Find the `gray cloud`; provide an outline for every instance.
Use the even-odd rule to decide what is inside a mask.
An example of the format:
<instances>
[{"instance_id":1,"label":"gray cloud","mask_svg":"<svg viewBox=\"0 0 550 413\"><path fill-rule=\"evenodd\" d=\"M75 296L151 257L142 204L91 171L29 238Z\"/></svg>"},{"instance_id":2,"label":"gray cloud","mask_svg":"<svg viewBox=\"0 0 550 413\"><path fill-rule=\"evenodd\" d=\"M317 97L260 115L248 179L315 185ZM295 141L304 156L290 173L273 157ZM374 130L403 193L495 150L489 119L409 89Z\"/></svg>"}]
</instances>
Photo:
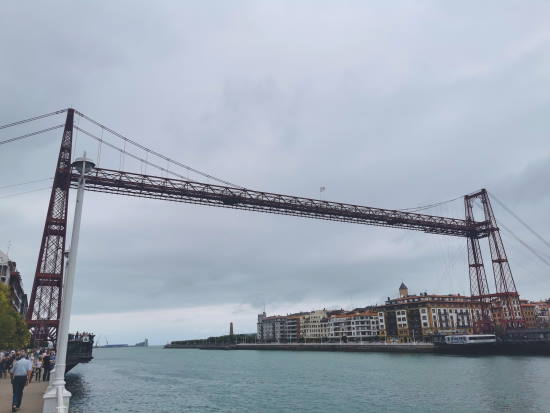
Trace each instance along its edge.
<instances>
[{"instance_id":1,"label":"gray cloud","mask_svg":"<svg viewBox=\"0 0 550 413\"><path fill-rule=\"evenodd\" d=\"M155 150L241 185L270 191L316 197L320 185L328 187L323 198L390 208L403 208L456 197L486 187L550 239L550 227L544 212L550 207L547 188L549 174L548 101L550 30L547 25L550 9L546 3L484 3L365 4L361 2L238 2L210 5L194 2L165 2L161 7L135 1L110 3L63 2L54 8L47 2L5 4L0 17L2 120L8 122L71 105ZM94 314L183 308L191 312L200 306L210 306L209 317L225 317L228 306L250 310L248 329L253 329L255 314L266 303L273 311L317 305L349 306L380 302L404 280L413 291L468 292L464 241L384 229L87 193L74 310L89 323ZM14 190L0 190L0 249L12 240L12 255L23 272L26 289L30 290L48 197L47 190L3 199L2 195L40 187L43 183ZM0 147L0 185L52 176L60 133ZM530 299L550 295L547 269L508 235L503 233L520 293ZM544 251L507 213L495 205L496 215L520 236ZM154 329L159 339L179 338L200 331L182 323L175 338L168 327ZM77 134L75 150L97 156L97 144ZM434 209L433 214L463 216L461 201ZM104 149L100 165L117 169L121 159ZM120 339L139 338L148 332L120 327ZM127 160L125 166L139 170L139 165Z\"/></svg>"}]
</instances>

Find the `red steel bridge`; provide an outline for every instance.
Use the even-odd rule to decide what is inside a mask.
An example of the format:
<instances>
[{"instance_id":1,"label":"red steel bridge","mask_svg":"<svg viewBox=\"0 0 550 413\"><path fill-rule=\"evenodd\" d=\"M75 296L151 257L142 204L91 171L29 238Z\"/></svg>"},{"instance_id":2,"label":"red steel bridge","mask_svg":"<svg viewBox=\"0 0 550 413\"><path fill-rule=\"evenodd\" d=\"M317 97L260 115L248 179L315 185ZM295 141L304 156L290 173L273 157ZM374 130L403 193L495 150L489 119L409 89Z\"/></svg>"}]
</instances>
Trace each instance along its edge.
<instances>
[{"instance_id":1,"label":"red steel bridge","mask_svg":"<svg viewBox=\"0 0 550 413\"><path fill-rule=\"evenodd\" d=\"M498 322L500 328L523 328L525 323L519 303L519 297L487 191L484 189L464 196L465 218L460 219L314 199L253 190L229 184L221 185L109 169L95 168L86 178L86 189L90 191L221 207L318 219L412 230L441 235L465 237L467 246L471 299L481 303L482 312L481 319L477 321L477 330L486 332L494 330L495 322L490 311L497 303L499 310ZM79 175L71 166L74 128L94 138L90 133L74 125L75 115L91 120L85 115L73 109L66 109L52 114L66 113L66 123L43 131L63 127L63 132L37 264L27 316L27 321L35 341L47 340L56 341L61 307L68 208L69 190L77 186ZM494 279L494 289L490 291L479 241L484 239L488 240ZM474 203L482 204L483 220L477 220L474 216Z\"/></svg>"}]
</instances>

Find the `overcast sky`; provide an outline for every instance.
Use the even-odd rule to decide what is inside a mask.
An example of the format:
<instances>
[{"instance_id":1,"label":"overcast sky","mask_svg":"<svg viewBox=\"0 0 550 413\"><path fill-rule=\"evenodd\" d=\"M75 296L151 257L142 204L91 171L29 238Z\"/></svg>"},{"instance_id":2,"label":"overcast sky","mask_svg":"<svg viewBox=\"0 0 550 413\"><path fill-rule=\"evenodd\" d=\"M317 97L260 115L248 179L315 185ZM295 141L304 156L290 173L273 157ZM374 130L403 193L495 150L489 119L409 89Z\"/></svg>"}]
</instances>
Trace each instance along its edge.
<instances>
[{"instance_id":1,"label":"overcast sky","mask_svg":"<svg viewBox=\"0 0 550 413\"><path fill-rule=\"evenodd\" d=\"M324 199L397 209L451 199L486 187L548 240L550 157L550 3L535 0L471 2L300 1L160 2L4 2L0 14L0 124L71 106L161 153L244 187L319 198L319 186L325 186ZM254 332L257 312L280 313L318 308L350 308L383 302L404 281L412 292L469 293L465 240L413 232L91 193L85 195L72 323L73 330L89 330L112 342L133 343L147 337L154 343L225 333L231 320L237 332ZM20 193L46 187L49 181L0 189L0 249L5 251L11 241L10 255L22 272L26 291L30 293L49 195L48 190ZM53 176L61 132L57 131L0 147L0 187ZM527 299L550 297L550 269L505 232L504 239L519 293ZM550 249L531 235L498 205L493 205L499 220L550 260ZM63 116L37 124L0 131L0 140L64 121ZM80 134L75 137L75 151L98 159L98 144ZM434 214L464 217L461 199L429 211ZM123 161L103 147L99 166L120 169ZM140 166L125 159L124 168L140 172Z\"/></svg>"}]
</instances>

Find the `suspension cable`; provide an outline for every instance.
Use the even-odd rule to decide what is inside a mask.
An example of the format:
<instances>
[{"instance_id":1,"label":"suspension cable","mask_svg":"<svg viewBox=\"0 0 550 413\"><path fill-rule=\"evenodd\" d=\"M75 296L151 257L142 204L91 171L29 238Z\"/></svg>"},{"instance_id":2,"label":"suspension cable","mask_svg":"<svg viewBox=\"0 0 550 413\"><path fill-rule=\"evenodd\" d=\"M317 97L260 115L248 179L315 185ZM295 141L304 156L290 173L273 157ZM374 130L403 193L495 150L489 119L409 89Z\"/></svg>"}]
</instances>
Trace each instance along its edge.
<instances>
[{"instance_id":1,"label":"suspension cable","mask_svg":"<svg viewBox=\"0 0 550 413\"><path fill-rule=\"evenodd\" d=\"M95 135L75 125L74 128L93 139L97 140L101 144L105 145L115 150L119 151L121 155L127 155L134 159L158 169L163 172L171 174L183 180L188 180L185 176L169 170L161 166L142 158L127 151L110 143Z\"/></svg>"},{"instance_id":2,"label":"suspension cable","mask_svg":"<svg viewBox=\"0 0 550 413\"><path fill-rule=\"evenodd\" d=\"M493 199L504 209L517 220L535 236L547 246L550 248L550 242L549 242L538 233L529 225L510 209L492 193L489 193L490 197Z\"/></svg>"},{"instance_id":3,"label":"suspension cable","mask_svg":"<svg viewBox=\"0 0 550 413\"><path fill-rule=\"evenodd\" d=\"M201 171L177 161L169 158L138 143L111 129L97 121L80 112L75 109L75 113L92 123L101 128L109 132L114 135L120 139L133 145L145 151L176 165L207 178L217 181L226 185L244 189L244 187L234 184L230 182Z\"/></svg>"},{"instance_id":4,"label":"suspension cable","mask_svg":"<svg viewBox=\"0 0 550 413\"><path fill-rule=\"evenodd\" d=\"M544 256L540 254L526 242L524 241L520 238L511 230L499 221L498 226L503 228L506 231L514 238L545 264L550 267L550 263Z\"/></svg>"},{"instance_id":5,"label":"suspension cable","mask_svg":"<svg viewBox=\"0 0 550 413\"><path fill-rule=\"evenodd\" d=\"M3 195L0 196L0 199L3 199L21 195L36 192L46 190L51 190L51 186L47 186L49 187L44 187L36 189L25 191L19 192Z\"/></svg>"},{"instance_id":6,"label":"suspension cable","mask_svg":"<svg viewBox=\"0 0 550 413\"><path fill-rule=\"evenodd\" d=\"M0 186L0 189L2 189L20 186L31 184L35 183L42 182L55 179L52 177L48 177L50 178L46 178L37 180L28 181L19 183L11 184Z\"/></svg>"},{"instance_id":7,"label":"suspension cable","mask_svg":"<svg viewBox=\"0 0 550 413\"><path fill-rule=\"evenodd\" d=\"M57 129L62 128L65 126L62 124L55 126L26 134L24 135L19 136L0 141L0 145L8 144L9 143L26 138L37 135L43 133L51 131Z\"/></svg>"},{"instance_id":8,"label":"suspension cable","mask_svg":"<svg viewBox=\"0 0 550 413\"><path fill-rule=\"evenodd\" d=\"M463 198L463 196L458 196L458 197L448 200L420 206L409 208L400 209L397 211L412 211L412 212L424 210L429 209L449 203L457 200Z\"/></svg>"},{"instance_id":9,"label":"suspension cable","mask_svg":"<svg viewBox=\"0 0 550 413\"><path fill-rule=\"evenodd\" d=\"M534 255L542 261L542 262L550 267L550 263L544 256L539 253L532 247L528 243L524 241L518 236L510 229L499 220L498 219L497 224L498 227L503 229L509 234L517 241ZM479 200L475 198L474 204L483 209L483 206Z\"/></svg>"},{"instance_id":10,"label":"suspension cable","mask_svg":"<svg viewBox=\"0 0 550 413\"><path fill-rule=\"evenodd\" d=\"M0 130L3 129L11 127L30 122L48 117L66 112L67 110L68 109L63 109L57 111L41 115L26 119L2 125L0 125Z\"/></svg>"}]
</instances>

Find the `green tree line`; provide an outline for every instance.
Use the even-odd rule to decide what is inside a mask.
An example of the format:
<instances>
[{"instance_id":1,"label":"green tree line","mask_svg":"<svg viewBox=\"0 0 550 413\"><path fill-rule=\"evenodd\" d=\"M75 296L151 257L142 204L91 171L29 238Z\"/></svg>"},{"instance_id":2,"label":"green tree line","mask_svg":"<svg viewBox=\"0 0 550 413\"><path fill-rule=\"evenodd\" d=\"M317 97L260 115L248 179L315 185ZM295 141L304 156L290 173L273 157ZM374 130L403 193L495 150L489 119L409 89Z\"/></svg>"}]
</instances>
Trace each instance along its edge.
<instances>
[{"instance_id":1,"label":"green tree line","mask_svg":"<svg viewBox=\"0 0 550 413\"><path fill-rule=\"evenodd\" d=\"M11 304L9 288L5 284L0 284L0 349L19 349L26 348L29 344L30 338L30 334L24 319L13 307Z\"/></svg>"}]
</instances>

